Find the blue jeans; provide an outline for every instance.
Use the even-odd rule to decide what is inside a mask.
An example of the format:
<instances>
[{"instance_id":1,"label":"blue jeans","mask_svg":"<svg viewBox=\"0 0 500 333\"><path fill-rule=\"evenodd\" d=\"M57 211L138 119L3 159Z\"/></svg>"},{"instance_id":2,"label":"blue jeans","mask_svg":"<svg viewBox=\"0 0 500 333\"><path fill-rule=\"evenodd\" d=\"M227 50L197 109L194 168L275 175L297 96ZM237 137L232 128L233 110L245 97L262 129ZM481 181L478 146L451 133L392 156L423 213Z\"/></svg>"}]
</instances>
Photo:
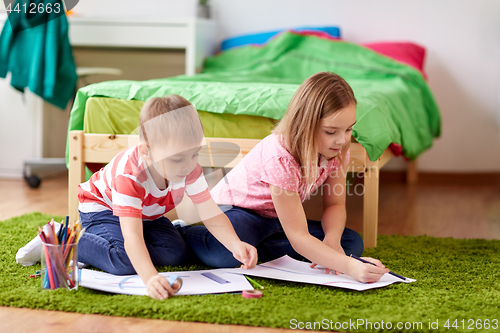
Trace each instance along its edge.
<instances>
[{"instance_id":1,"label":"blue jeans","mask_svg":"<svg viewBox=\"0 0 500 333\"><path fill-rule=\"evenodd\" d=\"M136 273L125 250L123 237L118 216L114 216L111 210L107 210L99 212L85 213L80 212L80 220L83 226L86 230L79 242L78 247L78 261L82 262L116 275L127 275ZM194 257L194 255L185 242L177 230L168 219L163 216L153 221L143 221L143 227L144 239L151 259L154 265L170 265L175 266L187 263L189 259Z\"/></svg>"},{"instance_id":2,"label":"blue jeans","mask_svg":"<svg viewBox=\"0 0 500 333\"><path fill-rule=\"evenodd\" d=\"M263 262L270 261L285 255L300 260L305 259L294 250L284 232L279 219L265 218L250 210L238 207L233 207L225 212L241 240L250 244L256 247L258 252L258 260ZM212 267L235 267L242 264L234 258L231 252L224 247L204 226L186 226L179 229L182 235L188 244L203 263ZM347 255L353 254L358 256L362 255L364 247L362 238L358 233L346 227L341 237L341 245ZM320 222L316 221L308 220L308 228L311 235L322 241L325 235ZM220 207L224 210L224 206Z\"/></svg>"}]
</instances>

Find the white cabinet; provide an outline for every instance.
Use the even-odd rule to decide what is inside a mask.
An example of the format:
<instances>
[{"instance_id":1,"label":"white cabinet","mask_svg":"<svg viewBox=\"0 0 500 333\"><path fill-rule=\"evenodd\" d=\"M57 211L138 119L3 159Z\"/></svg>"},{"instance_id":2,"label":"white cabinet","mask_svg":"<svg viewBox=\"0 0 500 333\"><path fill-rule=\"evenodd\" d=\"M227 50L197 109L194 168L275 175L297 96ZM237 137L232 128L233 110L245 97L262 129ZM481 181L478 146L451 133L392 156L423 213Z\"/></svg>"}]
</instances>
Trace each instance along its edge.
<instances>
[{"instance_id":1,"label":"white cabinet","mask_svg":"<svg viewBox=\"0 0 500 333\"><path fill-rule=\"evenodd\" d=\"M114 47L184 49L186 60L186 74L193 75L201 68L203 60L206 56L214 54L215 48L215 41L216 35L215 24L213 20L197 18L173 19L130 19L86 17L70 17L70 40L72 45L77 46L100 47Z\"/></svg>"}]
</instances>

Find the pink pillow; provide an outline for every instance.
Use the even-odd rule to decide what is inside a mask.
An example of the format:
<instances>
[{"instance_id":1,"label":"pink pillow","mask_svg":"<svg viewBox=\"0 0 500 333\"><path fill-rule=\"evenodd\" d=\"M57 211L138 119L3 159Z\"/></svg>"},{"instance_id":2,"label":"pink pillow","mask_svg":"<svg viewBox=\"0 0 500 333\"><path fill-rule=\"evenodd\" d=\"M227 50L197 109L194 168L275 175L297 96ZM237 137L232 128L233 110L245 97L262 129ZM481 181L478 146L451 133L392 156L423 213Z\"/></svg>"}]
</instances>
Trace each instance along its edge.
<instances>
[{"instance_id":1,"label":"pink pillow","mask_svg":"<svg viewBox=\"0 0 500 333\"><path fill-rule=\"evenodd\" d=\"M426 49L425 48L413 43L407 42L380 42L376 43L366 43L360 44L378 53L389 57L393 59L406 64L415 68L421 72L425 79L427 79L427 75L423 69Z\"/></svg>"},{"instance_id":2,"label":"pink pillow","mask_svg":"<svg viewBox=\"0 0 500 333\"><path fill-rule=\"evenodd\" d=\"M362 43L361 45L378 53L386 56L392 59L408 65L420 71L427 81L427 75L423 69L426 49L412 42L377 42L375 43ZM338 37L333 37L325 32L313 30L305 30L297 31L291 30L291 32L302 35L313 36L330 40L343 40Z\"/></svg>"}]
</instances>

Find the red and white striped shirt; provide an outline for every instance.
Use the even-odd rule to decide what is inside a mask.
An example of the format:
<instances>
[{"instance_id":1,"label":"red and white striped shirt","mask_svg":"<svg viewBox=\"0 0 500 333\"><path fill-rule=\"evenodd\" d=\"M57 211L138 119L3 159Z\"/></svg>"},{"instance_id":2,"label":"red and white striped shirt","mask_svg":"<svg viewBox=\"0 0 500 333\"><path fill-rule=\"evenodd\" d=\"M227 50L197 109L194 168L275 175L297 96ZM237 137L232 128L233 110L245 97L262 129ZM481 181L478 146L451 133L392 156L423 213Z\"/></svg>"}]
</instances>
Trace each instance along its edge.
<instances>
[{"instance_id":1,"label":"red and white striped shirt","mask_svg":"<svg viewBox=\"0 0 500 333\"><path fill-rule=\"evenodd\" d=\"M198 164L195 169L180 182L173 183L169 181L168 187L163 190L158 189L154 182L145 162L140 156L138 146L135 146L117 154L110 163L92 176L87 182L80 184L78 188L79 210L84 213L103 211L107 209L112 210L114 215L125 217L138 217L144 220L154 220L171 210L182 200L185 191L195 205L206 201L211 197L208 189L208 185L204 177L202 167Z\"/></svg>"}]
</instances>

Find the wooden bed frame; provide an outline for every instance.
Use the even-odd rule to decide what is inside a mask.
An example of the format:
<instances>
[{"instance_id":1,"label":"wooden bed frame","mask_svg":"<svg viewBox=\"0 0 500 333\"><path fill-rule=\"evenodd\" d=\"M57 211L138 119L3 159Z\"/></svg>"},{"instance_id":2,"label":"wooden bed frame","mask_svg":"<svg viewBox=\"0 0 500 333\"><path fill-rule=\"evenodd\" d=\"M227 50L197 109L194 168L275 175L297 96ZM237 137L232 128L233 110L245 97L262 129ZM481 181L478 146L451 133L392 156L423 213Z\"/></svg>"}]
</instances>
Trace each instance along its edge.
<instances>
[{"instance_id":1,"label":"wooden bed frame","mask_svg":"<svg viewBox=\"0 0 500 333\"><path fill-rule=\"evenodd\" d=\"M71 131L69 137L69 214L70 222L74 223L78 218L78 207L77 188L79 184L85 181L85 163L107 163L121 151L140 141L138 136L125 135L91 134L80 131ZM363 225L363 236L365 248L377 247L379 180L380 168L386 164L394 155L387 148L377 161L371 161L362 145L358 143L351 142L349 171L356 172L364 172ZM203 167L221 168L225 167L232 168L261 140L250 139L206 138L206 144L200 152L198 162ZM410 183L416 181L416 166L414 162L409 168L407 179ZM222 161L231 159L235 155L239 156L228 164ZM224 159L224 155L230 158Z\"/></svg>"}]
</instances>

